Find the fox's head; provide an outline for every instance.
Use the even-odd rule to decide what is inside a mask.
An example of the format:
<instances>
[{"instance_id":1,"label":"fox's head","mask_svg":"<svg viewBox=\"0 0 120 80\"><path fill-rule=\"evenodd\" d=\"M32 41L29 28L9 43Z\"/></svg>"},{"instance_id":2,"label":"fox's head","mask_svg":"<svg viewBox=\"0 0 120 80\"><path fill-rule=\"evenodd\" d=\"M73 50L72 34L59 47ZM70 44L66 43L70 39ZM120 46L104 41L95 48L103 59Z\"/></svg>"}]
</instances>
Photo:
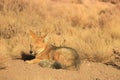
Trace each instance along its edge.
<instances>
[{"instance_id":1,"label":"fox's head","mask_svg":"<svg viewBox=\"0 0 120 80\"><path fill-rule=\"evenodd\" d=\"M45 42L44 41L44 37L45 39L46 35L40 37L36 36L36 34L32 31L31 30L29 31L31 39L30 46L30 54L32 55L36 55L41 53L45 50L47 46Z\"/></svg>"}]
</instances>

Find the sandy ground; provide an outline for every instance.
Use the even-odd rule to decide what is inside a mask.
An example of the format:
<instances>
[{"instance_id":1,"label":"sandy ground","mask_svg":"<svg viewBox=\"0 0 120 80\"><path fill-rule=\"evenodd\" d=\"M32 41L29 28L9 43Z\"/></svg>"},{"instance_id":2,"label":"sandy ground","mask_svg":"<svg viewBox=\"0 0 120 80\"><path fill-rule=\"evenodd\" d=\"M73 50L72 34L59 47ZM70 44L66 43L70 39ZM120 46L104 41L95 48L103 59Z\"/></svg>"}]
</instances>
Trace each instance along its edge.
<instances>
[{"instance_id":1,"label":"sandy ground","mask_svg":"<svg viewBox=\"0 0 120 80\"><path fill-rule=\"evenodd\" d=\"M46 68L41 68L39 65L35 64L28 64L21 60L8 60L6 63L7 66L6 69L4 69L0 70L0 80L120 80L120 70L112 67L113 66L109 66L99 63L87 62L87 61L82 63L80 67L80 70L78 71L71 71L59 69L58 70L54 69Z\"/></svg>"}]
</instances>

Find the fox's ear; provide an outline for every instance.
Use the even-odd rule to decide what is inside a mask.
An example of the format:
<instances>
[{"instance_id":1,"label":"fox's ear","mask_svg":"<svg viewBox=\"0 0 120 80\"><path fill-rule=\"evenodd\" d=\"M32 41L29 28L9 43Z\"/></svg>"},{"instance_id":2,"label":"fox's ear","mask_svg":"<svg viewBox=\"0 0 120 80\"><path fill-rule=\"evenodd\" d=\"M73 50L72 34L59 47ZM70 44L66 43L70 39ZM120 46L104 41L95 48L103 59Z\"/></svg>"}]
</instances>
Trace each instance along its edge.
<instances>
[{"instance_id":1,"label":"fox's ear","mask_svg":"<svg viewBox=\"0 0 120 80\"><path fill-rule=\"evenodd\" d=\"M38 38L37 37L35 33L36 32L34 32L31 30L29 30L30 37L34 39Z\"/></svg>"}]
</instances>

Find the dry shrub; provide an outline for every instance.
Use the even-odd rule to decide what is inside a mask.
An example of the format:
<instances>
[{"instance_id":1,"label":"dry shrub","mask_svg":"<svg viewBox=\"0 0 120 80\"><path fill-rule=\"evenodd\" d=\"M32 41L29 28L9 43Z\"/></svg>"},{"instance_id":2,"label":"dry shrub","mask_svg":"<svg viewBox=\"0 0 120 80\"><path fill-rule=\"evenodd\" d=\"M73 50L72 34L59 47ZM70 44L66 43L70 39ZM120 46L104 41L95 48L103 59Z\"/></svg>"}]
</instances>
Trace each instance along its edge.
<instances>
[{"instance_id":1,"label":"dry shrub","mask_svg":"<svg viewBox=\"0 0 120 80\"><path fill-rule=\"evenodd\" d=\"M111 36L113 40L114 44L113 43L114 48L120 47L119 43L120 41L120 31L119 33L120 25L119 27L120 23L119 24L120 20L120 14L118 13L120 13L119 9L120 9L119 5L116 5L116 6L112 8L109 10L106 11L110 12L106 14L109 16L105 17L102 18L106 19L104 18L108 19L106 21L102 20L107 23L104 25L104 31L109 33Z\"/></svg>"},{"instance_id":2,"label":"dry shrub","mask_svg":"<svg viewBox=\"0 0 120 80\"><path fill-rule=\"evenodd\" d=\"M22 11L26 8L28 7L27 0L26 1L24 0L0 0L0 11L2 11L5 15L6 12L13 11L17 13L17 12L21 12Z\"/></svg>"},{"instance_id":3,"label":"dry shrub","mask_svg":"<svg viewBox=\"0 0 120 80\"><path fill-rule=\"evenodd\" d=\"M0 36L3 38L8 39L16 35L17 35L19 29L14 25L10 25L10 24L6 27L1 27L0 32Z\"/></svg>"},{"instance_id":4,"label":"dry shrub","mask_svg":"<svg viewBox=\"0 0 120 80\"><path fill-rule=\"evenodd\" d=\"M81 33L81 36L82 38L79 44L80 44L80 48L79 48L81 53L83 53L82 55L84 56L81 58L85 58L89 60L89 61L102 62L103 62L109 59L112 54L112 47L113 49L112 44L112 40L109 34L106 33L97 28L93 29L89 30L90 29L86 30L81 30L83 31L80 31L84 33Z\"/></svg>"},{"instance_id":5,"label":"dry shrub","mask_svg":"<svg viewBox=\"0 0 120 80\"><path fill-rule=\"evenodd\" d=\"M109 2L113 4L116 4L120 2L120 0L101 0L99 1L105 2Z\"/></svg>"}]
</instances>

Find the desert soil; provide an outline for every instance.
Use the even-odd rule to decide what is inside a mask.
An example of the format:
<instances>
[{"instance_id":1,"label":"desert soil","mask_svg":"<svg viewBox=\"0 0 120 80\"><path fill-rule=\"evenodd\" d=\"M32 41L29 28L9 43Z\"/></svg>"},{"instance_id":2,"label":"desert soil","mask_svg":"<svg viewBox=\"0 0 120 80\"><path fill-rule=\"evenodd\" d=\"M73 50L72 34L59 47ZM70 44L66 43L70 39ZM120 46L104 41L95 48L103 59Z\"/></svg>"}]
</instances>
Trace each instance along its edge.
<instances>
[{"instance_id":1,"label":"desert soil","mask_svg":"<svg viewBox=\"0 0 120 80\"><path fill-rule=\"evenodd\" d=\"M58 69L42 68L38 65L36 64L28 64L21 60L11 60L11 59L7 61L6 64L7 65L5 69L0 70L0 80L120 80L120 70L113 67L112 66L108 66L104 64L100 63L96 63L90 62L85 61L81 63L80 70L78 71L73 71Z\"/></svg>"}]
</instances>

